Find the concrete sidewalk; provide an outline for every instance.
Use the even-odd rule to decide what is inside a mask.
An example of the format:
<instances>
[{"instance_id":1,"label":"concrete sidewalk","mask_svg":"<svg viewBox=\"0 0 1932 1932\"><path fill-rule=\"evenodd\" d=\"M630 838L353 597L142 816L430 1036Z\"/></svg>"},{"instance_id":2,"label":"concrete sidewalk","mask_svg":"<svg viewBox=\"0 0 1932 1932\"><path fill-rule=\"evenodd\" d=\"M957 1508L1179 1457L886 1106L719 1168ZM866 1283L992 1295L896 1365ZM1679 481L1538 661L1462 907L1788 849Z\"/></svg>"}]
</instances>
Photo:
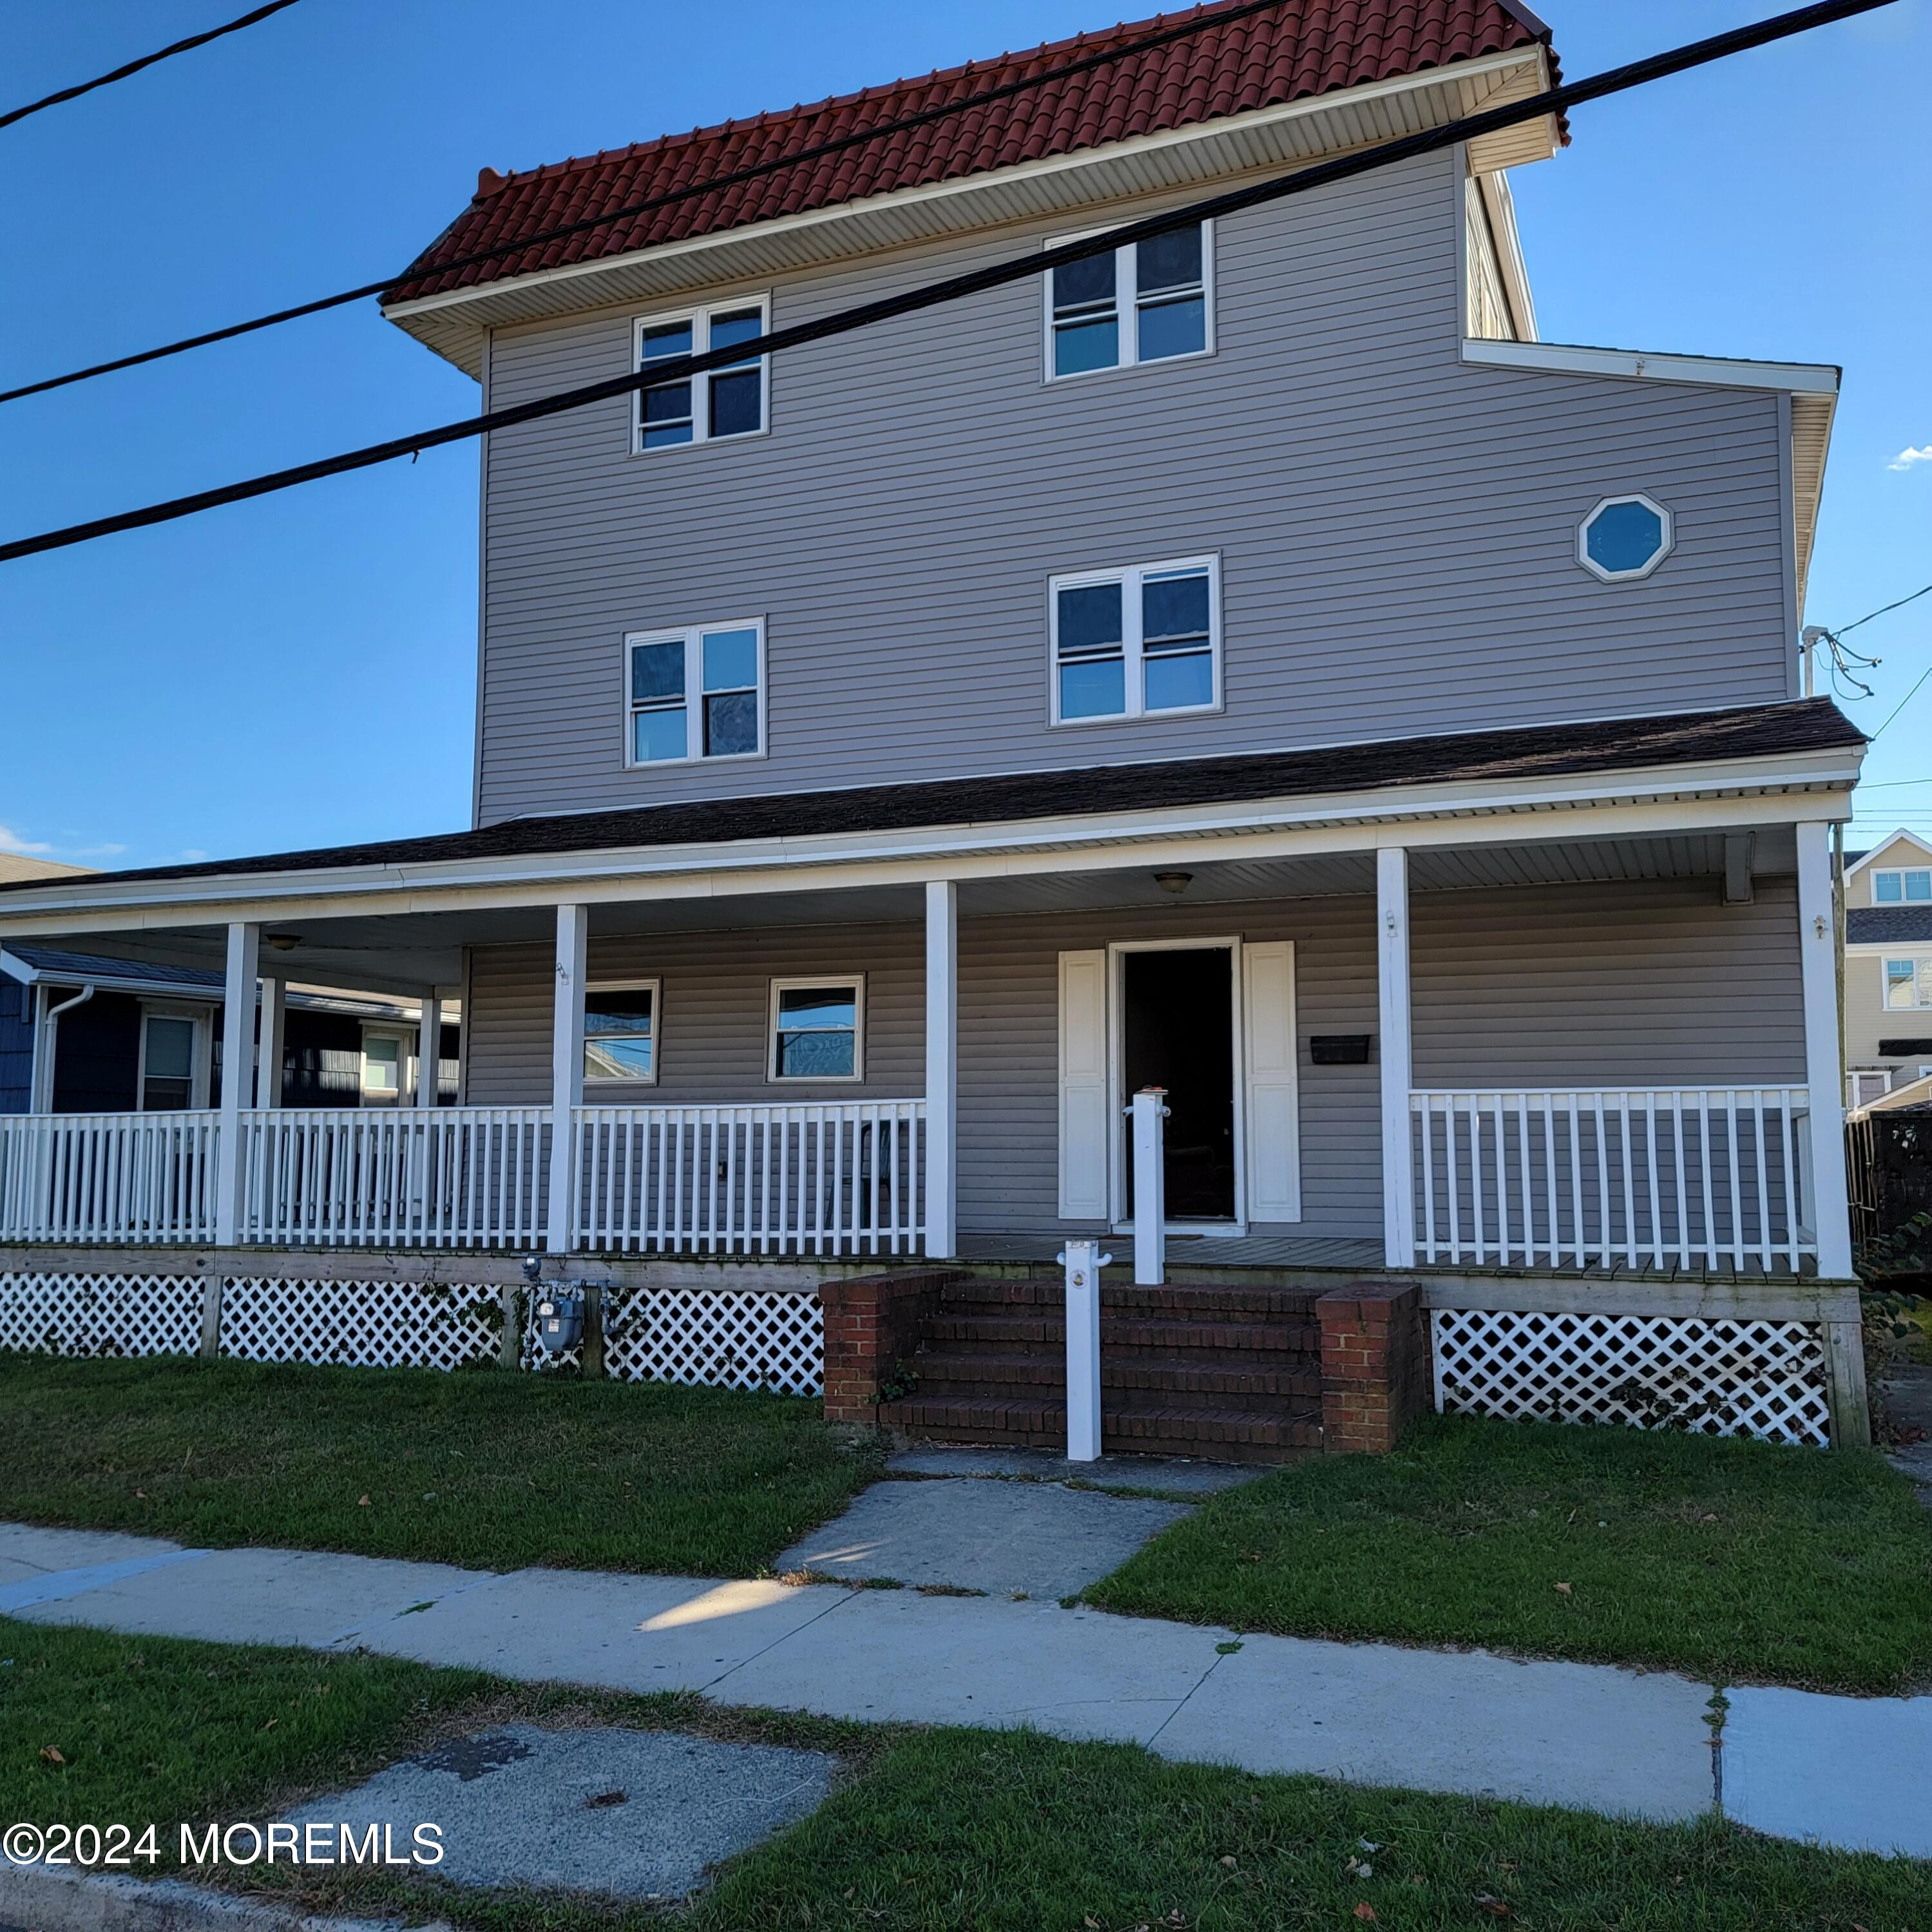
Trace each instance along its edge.
<instances>
[{"instance_id":1,"label":"concrete sidewalk","mask_svg":"<svg viewBox=\"0 0 1932 1932\"><path fill-rule=\"evenodd\" d=\"M1714 1808L1766 1831L1839 1845L1932 1857L1932 1820L1920 1800L1932 1759L1932 1699L1870 1700L1734 1688L1721 1746L1713 1753L1710 1687L1666 1673L1455 1652L1251 1636L1032 1601L545 1570L502 1574L334 1554L254 1549L204 1552L134 1537L0 1526L0 1612L38 1621L212 1640L362 1648L426 1662L640 1692L688 1689L722 1702L865 1720L1031 1726L1064 1737L1133 1742L1178 1759L1558 1804L1651 1820L1688 1820Z\"/></svg>"}]
</instances>

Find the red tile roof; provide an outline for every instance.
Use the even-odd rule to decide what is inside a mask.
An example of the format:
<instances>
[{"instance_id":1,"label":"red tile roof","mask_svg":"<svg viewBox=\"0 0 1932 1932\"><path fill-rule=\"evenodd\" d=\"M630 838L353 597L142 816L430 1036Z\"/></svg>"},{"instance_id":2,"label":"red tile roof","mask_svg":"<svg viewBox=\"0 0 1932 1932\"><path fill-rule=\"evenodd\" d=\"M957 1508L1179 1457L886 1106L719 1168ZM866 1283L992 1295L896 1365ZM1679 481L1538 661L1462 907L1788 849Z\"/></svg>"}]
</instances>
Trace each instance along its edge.
<instances>
[{"instance_id":1,"label":"red tile roof","mask_svg":"<svg viewBox=\"0 0 1932 1932\"><path fill-rule=\"evenodd\" d=\"M1549 41L1549 29L1515 0L1292 0L1216 24L1244 0L1216 0L1211 4L827 100L506 176L484 169L473 203L412 266L425 272L392 292L392 302L634 250L868 196L1078 151ZM1201 32L942 120L442 276L434 266L877 127L1197 20Z\"/></svg>"}]
</instances>

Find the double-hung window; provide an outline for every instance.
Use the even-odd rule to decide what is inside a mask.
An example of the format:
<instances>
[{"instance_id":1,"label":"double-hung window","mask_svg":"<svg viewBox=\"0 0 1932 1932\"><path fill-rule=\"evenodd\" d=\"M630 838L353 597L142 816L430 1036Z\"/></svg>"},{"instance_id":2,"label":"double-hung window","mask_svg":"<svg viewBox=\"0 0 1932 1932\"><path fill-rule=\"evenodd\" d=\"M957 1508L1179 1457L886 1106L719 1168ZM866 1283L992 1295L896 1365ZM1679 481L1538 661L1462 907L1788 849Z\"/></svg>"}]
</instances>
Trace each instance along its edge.
<instances>
[{"instance_id":1,"label":"double-hung window","mask_svg":"<svg viewBox=\"0 0 1932 1932\"><path fill-rule=\"evenodd\" d=\"M1050 579L1053 722L1058 724L1210 710L1220 703L1218 566L1211 556Z\"/></svg>"},{"instance_id":2,"label":"double-hung window","mask_svg":"<svg viewBox=\"0 0 1932 1932\"><path fill-rule=\"evenodd\" d=\"M660 982L651 980L616 982L592 981L586 987L583 1042L583 1073L586 1084L613 1081L655 1082L658 1075L656 1052Z\"/></svg>"},{"instance_id":3,"label":"double-hung window","mask_svg":"<svg viewBox=\"0 0 1932 1932\"><path fill-rule=\"evenodd\" d=\"M719 626L629 634L626 638L628 764L635 766L704 759L757 756L763 748L764 635L761 620L749 620Z\"/></svg>"},{"instance_id":4,"label":"double-hung window","mask_svg":"<svg viewBox=\"0 0 1932 1932\"><path fill-rule=\"evenodd\" d=\"M760 356L680 380L643 388L638 399L635 447L640 452L761 434L766 426L768 359ZM640 370L648 371L652 364L703 353L754 340L766 332L768 304L760 299L639 320L636 326L636 359Z\"/></svg>"},{"instance_id":5,"label":"double-hung window","mask_svg":"<svg viewBox=\"0 0 1932 1932\"><path fill-rule=\"evenodd\" d=\"M1204 222L1058 267L1047 277L1047 370L1049 380L1205 353L1211 348L1211 228Z\"/></svg>"},{"instance_id":6,"label":"double-hung window","mask_svg":"<svg viewBox=\"0 0 1932 1932\"><path fill-rule=\"evenodd\" d=\"M863 1077L863 977L827 980L776 980L771 982L770 1078L774 1081L857 1081Z\"/></svg>"},{"instance_id":7,"label":"double-hung window","mask_svg":"<svg viewBox=\"0 0 1932 1932\"><path fill-rule=\"evenodd\" d=\"M1888 958L1884 961L1884 1004L1886 1008L1897 1010L1932 1006L1932 959L1921 958Z\"/></svg>"},{"instance_id":8,"label":"double-hung window","mask_svg":"<svg viewBox=\"0 0 1932 1932\"><path fill-rule=\"evenodd\" d=\"M1880 870L1873 874L1874 900L1879 904L1932 902L1932 869Z\"/></svg>"}]
</instances>

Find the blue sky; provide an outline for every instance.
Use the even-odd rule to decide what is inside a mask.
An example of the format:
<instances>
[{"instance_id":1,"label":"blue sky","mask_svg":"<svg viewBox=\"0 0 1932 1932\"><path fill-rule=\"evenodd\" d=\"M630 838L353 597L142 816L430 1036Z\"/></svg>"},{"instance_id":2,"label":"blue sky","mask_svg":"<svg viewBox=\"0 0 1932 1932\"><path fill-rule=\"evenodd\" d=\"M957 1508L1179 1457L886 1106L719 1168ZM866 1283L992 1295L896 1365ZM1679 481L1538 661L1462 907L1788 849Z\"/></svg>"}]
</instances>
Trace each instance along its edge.
<instances>
[{"instance_id":1,"label":"blue sky","mask_svg":"<svg viewBox=\"0 0 1932 1932\"><path fill-rule=\"evenodd\" d=\"M8 192L0 203L0 387L317 294L399 268L468 200L480 164L521 168L1112 23L1120 0L992 0L908 8L893 0L734 0L723 34L717 10L576 0L533 11L524 0L304 0L270 22L0 133ZM0 568L0 845L111 866L406 834L467 823L475 638L476 449L466 446ZM1550 340L1843 364L1846 374L1807 616L1835 626L1932 580L1932 245L1922 116L1932 39L1924 0L1904 0L1885 12L1578 112L1570 150L1513 177L1543 333ZM0 533L26 533L216 484L472 412L475 387L362 306L0 410ZM0 13L3 108L244 11L242 0L65 0ZM1775 0L1546 0L1572 77L1775 10ZM1859 829L1932 826L1931 680L1868 760ZM1882 658L1875 699L1846 709L1870 730L1932 664L1932 596L1856 634Z\"/></svg>"}]
</instances>

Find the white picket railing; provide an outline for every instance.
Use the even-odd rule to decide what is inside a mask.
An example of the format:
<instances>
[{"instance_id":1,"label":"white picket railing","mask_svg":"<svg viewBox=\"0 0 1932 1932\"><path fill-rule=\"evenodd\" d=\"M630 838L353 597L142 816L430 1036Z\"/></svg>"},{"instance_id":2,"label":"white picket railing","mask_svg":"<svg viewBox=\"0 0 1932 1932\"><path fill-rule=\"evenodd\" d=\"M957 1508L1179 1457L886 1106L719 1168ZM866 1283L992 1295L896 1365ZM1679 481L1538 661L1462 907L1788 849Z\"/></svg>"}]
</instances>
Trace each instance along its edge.
<instances>
[{"instance_id":1,"label":"white picket railing","mask_svg":"<svg viewBox=\"0 0 1932 1932\"><path fill-rule=\"evenodd\" d=\"M468 1107L418 1109L407 1107L255 1110L242 1114L246 1176L241 1238L244 1243L500 1247L537 1245L543 1233L545 1210L549 1108Z\"/></svg>"},{"instance_id":2,"label":"white picket railing","mask_svg":"<svg viewBox=\"0 0 1932 1932\"><path fill-rule=\"evenodd\" d=\"M1808 1090L1784 1085L1666 1089L1417 1090L1411 1094L1418 1259L1429 1263L1800 1272L1817 1254L1808 1208Z\"/></svg>"},{"instance_id":3,"label":"white picket railing","mask_svg":"<svg viewBox=\"0 0 1932 1932\"><path fill-rule=\"evenodd\" d=\"M907 1099L834 1103L582 1108L574 1114L573 1227L578 1246L596 1250L733 1254L870 1255L917 1252L923 1241L922 1160L925 1102Z\"/></svg>"},{"instance_id":4,"label":"white picket railing","mask_svg":"<svg viewBox=\"0 0 1932 1932\"><path fill-rule=\"evenodd\" d=\"M218 1115L212 1111L0 1116L0 1238L34 1241L196 1242L211 1239L214 1227Z\"/></svg>"}]
</instances>

